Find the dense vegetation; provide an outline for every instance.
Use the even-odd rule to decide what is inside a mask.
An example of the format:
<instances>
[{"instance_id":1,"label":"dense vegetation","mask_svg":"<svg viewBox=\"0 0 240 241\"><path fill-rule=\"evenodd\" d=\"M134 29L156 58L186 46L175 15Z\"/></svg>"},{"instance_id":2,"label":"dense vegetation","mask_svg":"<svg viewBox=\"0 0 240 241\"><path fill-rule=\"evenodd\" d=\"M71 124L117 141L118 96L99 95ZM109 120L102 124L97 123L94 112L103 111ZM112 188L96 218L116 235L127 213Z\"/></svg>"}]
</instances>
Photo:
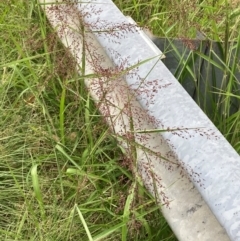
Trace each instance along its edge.
<instances>
[{"instance_id":1,"label":"dense vegetation","mask_svg":"<svg viewBox=\"0 0 240 241\"><path fill-rule=\"evenodd\" d=\"M49 24L36 0L21 1L17 0L0 1L0 42L1 48L0 71L0 188L0 240L7 240L143 240L176 240L163 217L155 200L136 179L131 167L134 160L127 159L96 107L83 84L84 77L77 73L74 60L58 40L56 34ZM193 37L198 29L208 37L221 42L233 41L233 53L240 50L239 21L240 8L235 8L223 1L216 1L212 6L212 1L160 1L156 0L122 1L115 1L125 14L131 15L141 26L146 24L155 34L167 37ZM220 115L215 122L219 128L238 151L240 151L239 126L240 111L232 115ZM233 66L229 66L228 58L226 58L223 67L230 79L222 95L221 104L225 102L226 110L230 104L228 96L237 95L229 88L237 82L234 74L239 68L239 58L235 61Z\"/></svg>"}]
</instances>

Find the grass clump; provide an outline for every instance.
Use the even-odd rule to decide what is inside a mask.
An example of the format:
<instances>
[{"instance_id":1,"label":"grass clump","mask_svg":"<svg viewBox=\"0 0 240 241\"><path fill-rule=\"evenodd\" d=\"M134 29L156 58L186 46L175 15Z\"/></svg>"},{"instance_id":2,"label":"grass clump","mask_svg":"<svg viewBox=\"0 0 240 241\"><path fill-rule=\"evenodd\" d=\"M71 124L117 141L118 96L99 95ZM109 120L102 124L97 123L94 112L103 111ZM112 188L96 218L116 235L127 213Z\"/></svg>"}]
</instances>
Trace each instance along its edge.
<instances>
[{"instance_id":1,"label":"grass clump","mask_svg":"<svg viewBox=\"0 0 240 241\"><path fill-rule=\"evenodd\" d=\"M0 176L1 191L0 196L0 240L7 240L164 240L176 240L163 218L155 201L148 193L135 179L129 168L122 164L126 161L118 145L97 109L83 84L83 78L75 71L76 64L70 54L59 42L55 33L51 28L36 1L21 1L13 0L0 3L0 31L1 35L0 84Z\"/></svg>"}]
</instances>

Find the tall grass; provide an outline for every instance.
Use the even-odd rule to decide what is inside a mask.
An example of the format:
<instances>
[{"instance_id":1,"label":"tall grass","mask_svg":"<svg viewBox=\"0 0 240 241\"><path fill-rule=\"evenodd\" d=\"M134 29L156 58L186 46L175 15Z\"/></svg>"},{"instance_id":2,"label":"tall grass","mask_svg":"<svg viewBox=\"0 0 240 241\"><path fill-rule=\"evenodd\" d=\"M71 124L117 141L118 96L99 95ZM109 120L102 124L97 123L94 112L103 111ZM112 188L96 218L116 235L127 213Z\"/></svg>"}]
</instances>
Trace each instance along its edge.
<instances>
[{"instance_id":1,"label":"tall grass","mask_svg":"<svg viewBox=\"0 0 240 241\"><path fill-rule=\"evenodd\" d=\"M81 76L76 70L76 63L70 54L59 42L55 32L50 26L37 1L23 1L13 0L0 2L0 42L1 48L0 71L0 176L1 191L0 196L0 240L7 240L176 240L171 231L162 217L156 202L142 186L140 182L125 164L126 160L120 148L84 86L84 69Z\"/></svg>"},{"instance_id":2,"label":"tall grass","mask_svg":"<svg viewBox=\"0 0 240 241\"><path fill-rule=\"evenodd\" d=\"M2 47L0 63L0 176L1 187L0 198L0 240L176 240L163 218L155 201L143 187L140 179L136 173L136 154L133 145L130 157L125 157L121 149L84 86L85 70L85 51L83 50L83 63L80 76L76 69L76 63L69 52L59 42L56 34L49 24L36 0L22 1L13 0L0 3L0 43ZM225 80L221 89L212 88L214 115L208 113L216 124L225 134L237 150L240 150L239 132L239 112L231 113L232 97L239 101L239 93L235 91L237 80L234 73L239 70L238 54L240 43L237 24L239 20L238 10L226 9L223 1L219 1L213 6L211 1L191 2L186 0L181 2L151 1L118 1L118 5L128 14L132 15L134 19L143 25L146 21L155 34L171 37L183 37L187 38L195 36L196 30L200 30L209 37L224 43L232 41L230 45L221 45L223 56L219 59L213 59L214 51L209 50L209 55L202 56L199 50L193 51L192 55L205 59L211 64L223 71ZM180 71L183 75L188 73L192 64L183 60L184 68ZM217 23L212 20L210 29L208 18L216 15ZM221 17L224 10L226 17ZM130 128L134 133L134 125Z\"/></svg>"}]
</instances>

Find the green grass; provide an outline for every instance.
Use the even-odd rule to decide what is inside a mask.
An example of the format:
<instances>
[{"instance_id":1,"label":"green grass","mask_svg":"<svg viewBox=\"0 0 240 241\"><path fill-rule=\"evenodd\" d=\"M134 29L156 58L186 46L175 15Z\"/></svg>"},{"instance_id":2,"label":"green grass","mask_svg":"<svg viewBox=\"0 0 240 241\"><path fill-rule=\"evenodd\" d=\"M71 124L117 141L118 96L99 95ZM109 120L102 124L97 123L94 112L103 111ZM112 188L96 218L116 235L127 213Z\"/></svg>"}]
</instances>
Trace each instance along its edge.
<instances>
[{"instance_id":1,"label":"green grass","mask_svg":"<svg viewBox=\"0 0 240 241\"><path fill-rule=\"evenodd\" d=\"M176 240L154 200L142 186L138 176L134 175L124 164L126 160L117 142L96 107L83 84L84 76L84 67L81 76L75 71L76 64L66 49L60 44L56 35L49 25L46 18L34 0L24 1L13 0L0 3L0 43L1 47L0 66L0 185L0 240L7 240L143 240ZM125 14L129 14L141 25L147 24L155 34L169 37L195 37L196 30L200 30L210 38L221 42L232 41L232 46L222 45L223 57L219 58L221 65L209 56L203 56L197 51L191 54L207 59L210 64L218 66L228 77L223 89L215 89L210 92L218 92L217 101L212 104L216 110L213 116L207 113L236 149L240 152L239 123L240 113L230 114L231 98L239 99L239 93L235 91L236 81L235 72L240 70L236 51L240 51L239 22L239 9L226 8L225 1L217 1L216 5L212 7L212 1L203 1L199 4L184 0L176 4L176 1L138 1L121 1L117 3ZM184 67L181 74L187 74L192 63L180 62ZM130 166L135 164L134 149Z\"/></svg>"},{"instance_id":2,"label":"green grass","mask_svg":"<svg viewBox=\"0 0 240 241\"><path fill-rule=\"evenodd\" d=\"M1 47L0 68L0 164L0 240L96 240L176 240L161 214L159 207L130 170L123 165L125 158L111 132L96 108L83 83L83 77L76 73L75 64L70 55L58 41L56 35L49 25L46 18L35 1L25 1L13 0L0 2L0 43Z\"/></svg>"}]
</instances>

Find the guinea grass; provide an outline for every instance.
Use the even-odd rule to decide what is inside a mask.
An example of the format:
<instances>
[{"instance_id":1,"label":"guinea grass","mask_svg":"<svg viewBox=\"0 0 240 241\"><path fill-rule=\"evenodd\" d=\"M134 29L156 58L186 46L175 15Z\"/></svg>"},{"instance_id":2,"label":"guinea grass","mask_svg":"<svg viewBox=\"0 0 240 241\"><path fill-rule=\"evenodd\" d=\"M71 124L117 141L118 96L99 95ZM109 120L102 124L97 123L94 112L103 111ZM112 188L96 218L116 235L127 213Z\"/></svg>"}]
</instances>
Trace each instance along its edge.
<instances>
[{"instance_id":1,"label":"guinea grass","mask_svg":"<svg viewBox=\"0 0 240 241\"><path fill-rule=\"evenodd\" d=\"M2 115L0 119L0 130L1 188L0 197L1 201L0 236L2 240L80 240L116 240L176 240L161 214L155 201L143 187L139 178L121 164L124 158L120 148L96 108L83 83L85 76L83 67L82 76L76 73L75 64L71 57L58 41L36 1L12 1L11 4L0 3L0 25L2 53L0 63L0 106ZM187 62L181 58L180 65L184 66L180 72L183 76L189 72L194 79L197 74L192 68L197 57L203 58L226 73L230 81L221 89L205 89L213 95L212 105L216 110L211 118L236 149L240 152L239 125L239 112L230 114L231 97L239 99L239 93L232 91L237 82L235 72L239 69L237 55L240 46L237 25L239 18L238 10L224 10L228 17L212 22L209 29L209 16L221 17L225 6L223 1L219 1L213 6L211 1L202 1L198 3L187 1L169 1L166 5L166 1L119 1L118 4L125 13L132 15L135 20L143 26L146 22L155 34L171 37L194 37L199 29L209 37L219 41L236 41L230 46L222 45L223 57L217 60L212 58L214 51L208 56L203 56L197 51L191 54ZM185 12L182 6L190 11ZM175 23L171 20L174 15Z\"/></svg>"},{"instance_id":2,"label":"guinea grass","mask_svg":"<svg viewBox=\"0 0 240 241\"><path fill-rule=\"evenodd\" d=\"M176 240L162 216L158 206L153 198L142 186L140 182L129 169L121 164L124 158L120 148L95 106L83 83L84 77L79 75L76 71L74 61L58 40L36 1L21 1L14 0L0 3L0 43L3 47L0 59L0 109L1 113L0 122L0 191L0 240L7 240Z\"/></svg>"}]
</instances>

